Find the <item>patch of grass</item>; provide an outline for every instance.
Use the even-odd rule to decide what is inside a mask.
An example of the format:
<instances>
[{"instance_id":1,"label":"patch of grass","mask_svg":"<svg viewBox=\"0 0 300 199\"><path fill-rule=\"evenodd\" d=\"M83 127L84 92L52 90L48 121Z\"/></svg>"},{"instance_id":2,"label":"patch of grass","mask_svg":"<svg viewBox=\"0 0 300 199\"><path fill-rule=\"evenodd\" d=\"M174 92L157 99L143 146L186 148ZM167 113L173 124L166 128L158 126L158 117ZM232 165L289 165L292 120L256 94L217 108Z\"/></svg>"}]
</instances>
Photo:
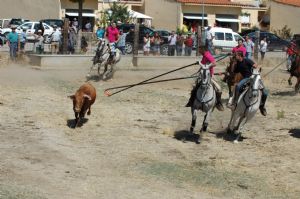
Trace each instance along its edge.
<instances>
[{"instance_id":1,"label":"patch of grass","mask_svg":"<svg viewBox=\"0 0 300 199\"><path fill-rule=\"evenodd\" d=\"M283 111L277 111L277 120L285 118L284 112L285 113L284 111Z\"/></svg>"},{"instance_id":2,"label":"patch of grass","mask_svg":"<svg viewBox=\"0 0 300 199\"><path fill-rule=\"evenodd\" d=\"M235 169L229 170L221 168L216 168L214 161L201 161L188 166L175 164L164 162L152 162L145 164L140 168L145 175L150 175L158 180L167 181L173 184L177 187L182 187L185 185L192 185L204 192L208 192L218 196L225 196L233 198L259 198L263 199L270 198L278 198L285 197L280 193L276 193L276 190L272 190L262 176L255 176L247 172Z\"/></svg>"},{"instance_id":3,"label":"patch of grass","mask_svg":"<svg viewBox=\"0 0 300 199\"><path fill-rule=\"evenodd\" d=\"M38 199L46 199L46 197L42 197L41 194L36 191L31 190L27 188L25 188L21 186L6 185L0 184L0 199Z\"/></svg>"}]
</instances>

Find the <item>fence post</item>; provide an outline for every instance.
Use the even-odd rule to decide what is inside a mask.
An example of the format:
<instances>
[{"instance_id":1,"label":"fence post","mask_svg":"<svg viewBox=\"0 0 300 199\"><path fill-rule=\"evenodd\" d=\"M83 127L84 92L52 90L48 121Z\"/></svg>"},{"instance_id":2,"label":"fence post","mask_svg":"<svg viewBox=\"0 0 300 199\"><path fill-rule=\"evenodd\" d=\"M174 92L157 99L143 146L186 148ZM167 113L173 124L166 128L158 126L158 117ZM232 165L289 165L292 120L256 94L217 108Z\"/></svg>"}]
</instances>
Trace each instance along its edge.
<instances>
[{"instance_id":1,"label":"fence post","mask_svg":"<svg viewBox=\"0 0 300 199\"><path fill-rule=\"evenodd\" d=\"M138 66L137 61L139 46L139 23L136 23L135 26L134 33L134 37L133 52L133 57L132 62L133 66L137 66L137 64Z\"/></svg>"},{"instance_id":2,"label":"fence post","mask_svg":"<svg viewBox=\"0 0 300 199\"><path fill-rule=\"evenodd\" d=\"M68 46L68 37L69 23L69 19L67 18L64 19L63 34L63 54L67 54Z\"/></svg>"},{"instance_id":3,"label":"fence post","mask_svg":"<svg viewBox=\"0 0 300 199\"><path fill-rule=\"evenodd\" d=\"M260 43L260 31L258 30L256 31L255 32L256 38L255 42L254 51L254 58L258 63L258 58L259 48L258 47Z\"/></svg>"}]
</instances>

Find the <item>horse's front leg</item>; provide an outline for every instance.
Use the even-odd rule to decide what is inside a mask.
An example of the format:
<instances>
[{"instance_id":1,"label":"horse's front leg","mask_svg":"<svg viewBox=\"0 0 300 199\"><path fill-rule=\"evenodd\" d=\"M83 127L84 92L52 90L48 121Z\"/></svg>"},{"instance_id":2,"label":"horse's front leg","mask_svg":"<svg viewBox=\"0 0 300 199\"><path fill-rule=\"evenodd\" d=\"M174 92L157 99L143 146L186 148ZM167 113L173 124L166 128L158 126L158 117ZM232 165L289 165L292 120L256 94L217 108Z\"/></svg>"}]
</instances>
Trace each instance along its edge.
<instances>
[{"instance_id":1,"label":"horse's front leg","mask_svg":"<svg viewBox=\"0 0 300 199\"><path fill-rule=\"evenodd\" d=\"M231 117L230 121L228 125L227 132L228 134L232 134L235 127L235 124L237 120L239 117L238 112L237 114L236 110L232 110Z\"/></svg>"},{"instance_id":2,"label":"horse's front leg","mask_svg":"<svg viewBox=\"0 0 300 199\"><path fill-rule=\"evenodd\" d=\"M102 64L98 63L98 69L97 67L98 75L99 77L100 75L100 71L101 65Z\"/></svg>"},{"instance_id":3,"label":"horse's front leg","mask_svg":"<svg viewBox=\"0 0 300 199\"><path fill-rule=\"evenodd\" d=\"M235 137L234 143L238 143L239 138L240 140L241 134L243 132L241 132L243 128L246 123L247 120L245 116L241 117L240 116L239 120L236 130L235 135L236 133L236 139Z\"/></svg>"},{"instance_id":4,"label":"horse's front leg","mask_svg":"<svg viewBox=\"0 0 300 199\"><path fill-rule=\"evenodd\" d=\"M194 133L194 129L196 124L197 114L197 110L192 107L191 106L192 120L190 128L190 133L193 134Z\"/></svg>"}]
</instances>

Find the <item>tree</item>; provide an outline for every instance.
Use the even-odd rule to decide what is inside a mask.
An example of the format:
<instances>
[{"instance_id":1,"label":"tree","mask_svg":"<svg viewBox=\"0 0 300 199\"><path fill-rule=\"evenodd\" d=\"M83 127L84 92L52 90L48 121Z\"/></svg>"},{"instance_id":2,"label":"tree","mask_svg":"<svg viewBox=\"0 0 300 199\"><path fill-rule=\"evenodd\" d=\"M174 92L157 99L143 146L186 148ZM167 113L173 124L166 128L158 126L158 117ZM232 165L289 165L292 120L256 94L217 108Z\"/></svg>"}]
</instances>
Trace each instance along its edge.
<instances>
[{"instance_id":1,"label":"tree","mask_svg":"<svg viewBox=\"0 0 300 199\"><path fill-rule=\"evenodd\" d=\"M117 21L126 22L131 22L132 20L132 18L129 12L128 11L127 5L123 3L119 3L113 2L114 3L110 4L110 8L105 10L104 13L103 21L101 23L105 24L108 21L106 20L117 22Z\"/></svg>"},{"instance_id":2,"label":"tree","mask_svg":"<svg viewBox=\"0 0 300 199\"><path fill-rule=\"evenodd\" d=\"M82 18L83 6L84 0L68 0L75 3L78 3L78 30L81 30L82 28Z\"/></svg>"}]
</instances>

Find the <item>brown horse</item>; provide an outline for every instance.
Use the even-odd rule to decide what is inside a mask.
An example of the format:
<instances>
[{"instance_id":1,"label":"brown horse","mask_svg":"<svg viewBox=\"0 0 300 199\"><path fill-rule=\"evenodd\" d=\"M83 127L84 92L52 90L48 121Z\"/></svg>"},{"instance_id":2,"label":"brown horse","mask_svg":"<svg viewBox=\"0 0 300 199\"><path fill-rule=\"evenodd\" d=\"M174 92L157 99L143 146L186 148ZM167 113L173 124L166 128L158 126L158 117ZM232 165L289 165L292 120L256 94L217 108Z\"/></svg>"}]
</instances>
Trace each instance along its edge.
<instances>
[{"instance_id":1,"label":"brown horse","mask_svg":"<svg viewBox=\"0 0 300 199\"><path fill-rule=\"evenodd\" d=\"M236 73L234 72L236 67L237 61L235 57L235 55L234 54L231 58L230 56L230 62L226 69L225 73L225 77L224 77L223 81L227 83L229 92L229 93L230 98L233 94L233 91L236 84L242 79L242 75L240 73Z\"/></svg>"},{"instance_id":2,"label":"brown horse","mask_svg":"<svg viewBox=\"0 0 300 199\"><path fill-rule=\"evenodd\" d=\"M295 61L293 62L290 70L290 77L288 81L290 85L291 83L291 79L293 76L297 78L297 83L295 85L295 93L297 94L299 92L300 88L300 57L299 53L297 53Z\"/></svg>"}]
</instances>

